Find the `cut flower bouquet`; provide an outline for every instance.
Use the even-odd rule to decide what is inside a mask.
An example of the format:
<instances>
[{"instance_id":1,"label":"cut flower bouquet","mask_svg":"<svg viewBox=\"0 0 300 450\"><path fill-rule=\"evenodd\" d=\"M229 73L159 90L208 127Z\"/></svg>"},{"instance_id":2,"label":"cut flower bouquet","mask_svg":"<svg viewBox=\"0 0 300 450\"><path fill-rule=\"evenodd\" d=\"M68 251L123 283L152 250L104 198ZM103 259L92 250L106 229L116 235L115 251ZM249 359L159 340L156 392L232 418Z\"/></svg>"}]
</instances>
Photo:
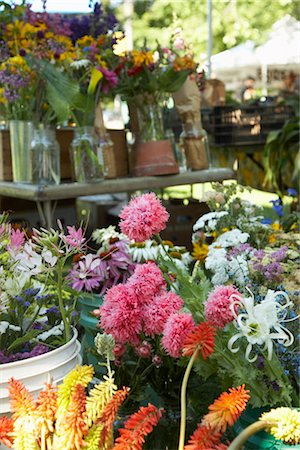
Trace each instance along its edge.
<instances>
[{"instance_id":1,"label":"cut flower bouquet","mask_svg":"<svg viewBox=\"0 0 300 450\"><path fill-rule=\"evenodd\" d=\"M173 367L181 367L183 345L189 332L202 323L215 330L214 350L209 359L195 361L196 372L204 379L215 375L223 388L244 383L250 392L252 406L297 405L298 392L297 377L299 365L296 352L297 345L296 314L295 307L284 287L274 284L270 287L267 276L262 285L252 281L250 257L242 262L249 275L246 282L239 279L233 270L228 278L222 283L215 282L207 267L202 268L199 260L187 271L178 267L166 252L164 259L158 256L156 262L151 261L138 265L132 277L124 284L109 290L99 311L101 329L112 334L116 342L116 361L118 365L125 364L126 352L131 351L131 365L134 354L139 355L141 360L153 361L145 367L147 378L151 380L151 371L155 373L156 355L162 359L162 368L173 357ZM158 234L167 225L168 213L154 194L150 193L133 199L121 212L120 228L123 233L136 242L145 241L153 236L161 243ZM232 220L229 231L223 228L219 235L239 254L238 248L252 235L254 241L262 247L268 243L273 230L269 225L261 224L261 218L253 220L253 230L250 221L239 222L240 226L247 225L248 232L237 229L233 221L240 219L238 214L235 219L227 213L218 215ZM214 243L217 213L212 212L210 217L201 217L196 226L202 221L210 227L209 233ZM225 204L224 197L219 195L220 203ZM215 264L221 259L215 257ZM229 249L227 243L223 250ZM217 244L214 249L220 251Z\"/></svg>"}]
</instances>

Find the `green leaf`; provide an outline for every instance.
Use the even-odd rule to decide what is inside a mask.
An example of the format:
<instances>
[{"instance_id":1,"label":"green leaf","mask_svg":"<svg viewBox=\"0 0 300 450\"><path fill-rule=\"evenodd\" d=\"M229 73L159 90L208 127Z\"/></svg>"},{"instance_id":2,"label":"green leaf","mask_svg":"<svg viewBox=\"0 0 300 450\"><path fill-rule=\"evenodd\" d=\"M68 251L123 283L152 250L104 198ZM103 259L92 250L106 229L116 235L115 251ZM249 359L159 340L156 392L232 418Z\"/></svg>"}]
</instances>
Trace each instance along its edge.
<instances>
[{"instance_id":1,"label":"green leaf","mask_svg":"<svg viewBox=\"0 0 300 450\"><path fill-rule=\"evenodd\" d=\"M35 330L33 329L31 330L23 336L19 338L18 338L8 347L7 351L10 352L14 349L23 344L37 337L41 332L40 330Z\"/></svg>"},{"instance_id":2,"label":"green leaf","mask_svg":"<svg viewBox=\"0 0 300 450\"><path fill-rule=\"evenodd\" d=\"M176 72L175 73L173 68L169 68L160 76L159 81L160 90L162 91L171 92L175 92L180 89L180 88L188 77L189 72L190 71L186 70Z\"/></svg>"}]
</instances>

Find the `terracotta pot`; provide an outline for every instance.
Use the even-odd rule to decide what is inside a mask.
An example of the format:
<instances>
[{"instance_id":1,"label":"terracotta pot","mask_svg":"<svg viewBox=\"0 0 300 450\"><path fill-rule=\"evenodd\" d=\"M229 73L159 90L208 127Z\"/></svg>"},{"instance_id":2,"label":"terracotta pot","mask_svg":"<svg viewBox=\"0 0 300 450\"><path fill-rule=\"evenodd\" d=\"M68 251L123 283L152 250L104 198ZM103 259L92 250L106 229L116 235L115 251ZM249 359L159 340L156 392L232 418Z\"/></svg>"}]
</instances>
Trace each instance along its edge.
<instances>
[{"instance_id":1,"label":"terracotta pot","mask_svg":"<svg viewBox=\"0 0 300 450\"><path fill-rule=\"evenodd\" d=\"M179 168L176 162L172 146L170 140L159 140L157 141L139 142L137 143L133 152L133 163L132 172L133 176L151 176L171 174L175 174L179 173Z\"/></svg>"}]
</instances>

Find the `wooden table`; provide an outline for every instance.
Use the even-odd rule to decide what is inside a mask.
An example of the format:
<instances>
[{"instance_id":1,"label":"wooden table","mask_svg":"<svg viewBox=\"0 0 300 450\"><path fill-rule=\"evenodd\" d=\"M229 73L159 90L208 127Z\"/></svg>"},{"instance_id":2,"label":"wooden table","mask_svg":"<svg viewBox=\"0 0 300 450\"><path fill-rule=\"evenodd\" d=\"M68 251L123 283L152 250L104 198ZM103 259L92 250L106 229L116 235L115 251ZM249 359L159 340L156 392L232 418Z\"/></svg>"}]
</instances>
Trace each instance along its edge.
<instances>
[{"instance_id":1,"label":"wooden table","mask_svg":"<svg viewBox=\"0 0 300 450\"><path fill-rule=\"evenodd\" d=\"M174 175L153 176L141 177L130 177L107 180L97 183L81 183L73 182L56 185L37 185L0 181L0 196L18 198L29 200L36 203L41 220L44 226L51 227L53 220L53 213L55 209L57 200L75 198L83 196L107 194L122 192L130 192L158 189L175 186L227 180L236 178L236 174L232 169L226 168L210 168L210 169L198 171L189 171Z\"/></svg>"}]
</instances>

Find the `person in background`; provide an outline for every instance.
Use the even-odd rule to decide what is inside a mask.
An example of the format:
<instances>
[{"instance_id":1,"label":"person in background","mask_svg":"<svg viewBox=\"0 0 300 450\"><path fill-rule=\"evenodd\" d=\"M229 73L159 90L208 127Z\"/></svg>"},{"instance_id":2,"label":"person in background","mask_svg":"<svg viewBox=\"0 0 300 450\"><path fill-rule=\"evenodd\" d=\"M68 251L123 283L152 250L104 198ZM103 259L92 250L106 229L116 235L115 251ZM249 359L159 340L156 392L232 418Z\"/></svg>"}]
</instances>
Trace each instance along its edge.
<instances>
[{"instance_id":1,"label":"person in background","mask_svg":"<svg viewBox=\"0 0 300 450\"><path fill-rule=\"evenodd\" d=\"M255 87L255 78L251 77L253 76L248 76L244 81L244 85L241 91L241 101L244 102L248 102L248 101L253 99L256 95Z\"/></svg>"}]
</instances>

